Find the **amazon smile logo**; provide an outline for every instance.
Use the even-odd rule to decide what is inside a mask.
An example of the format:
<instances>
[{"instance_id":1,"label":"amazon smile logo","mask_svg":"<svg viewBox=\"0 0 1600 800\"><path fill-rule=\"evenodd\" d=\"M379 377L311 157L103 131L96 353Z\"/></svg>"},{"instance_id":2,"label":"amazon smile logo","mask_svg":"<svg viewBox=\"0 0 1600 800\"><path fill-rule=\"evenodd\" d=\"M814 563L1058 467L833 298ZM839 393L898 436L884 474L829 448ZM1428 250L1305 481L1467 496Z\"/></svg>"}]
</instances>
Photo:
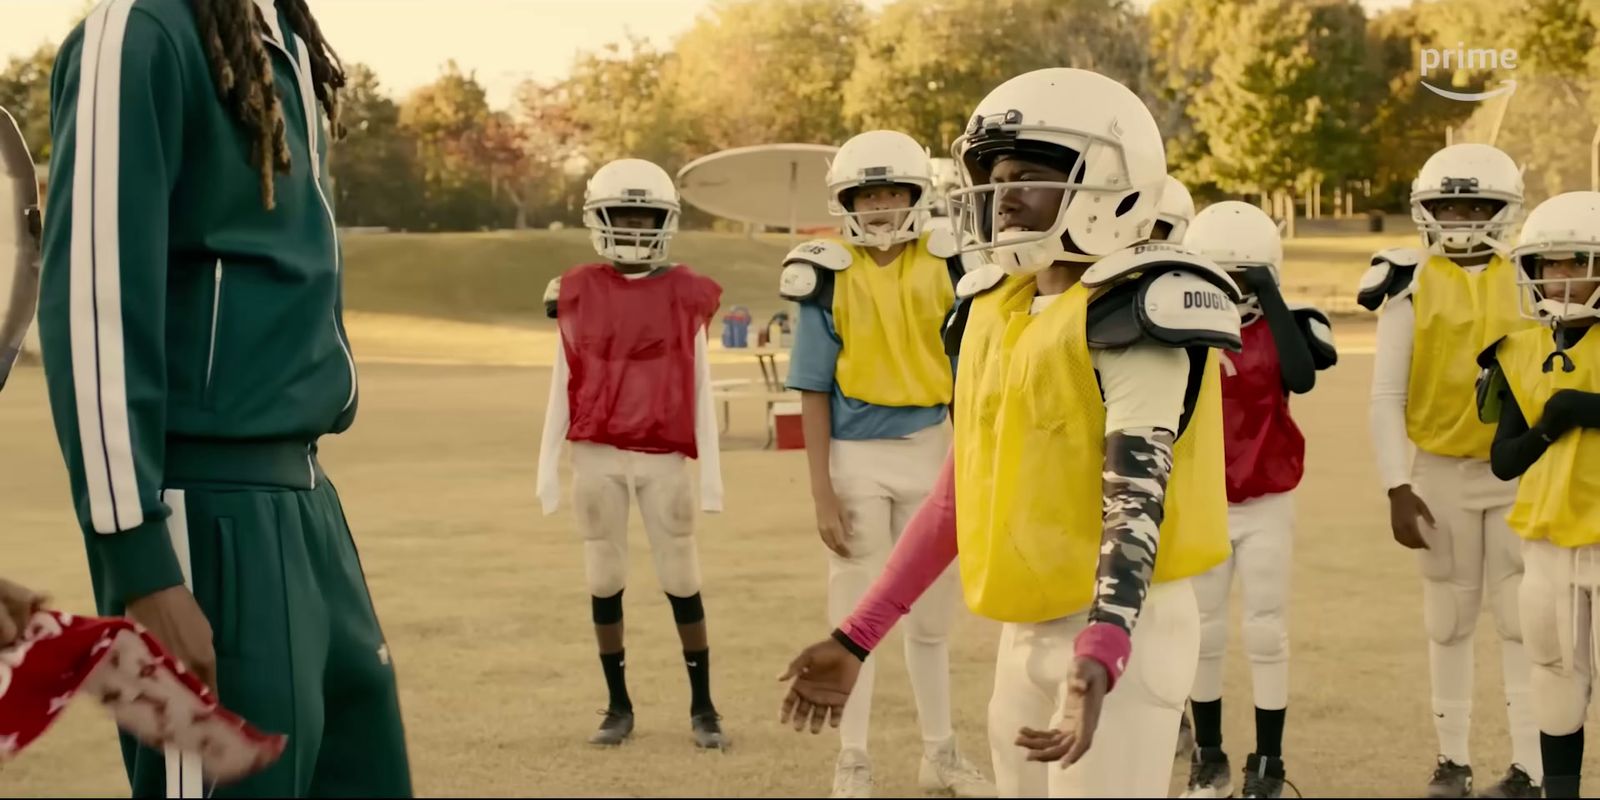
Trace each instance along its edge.
<instances>
[{"instance_id":1,"label":"amazon smile logo","mask_svg":"<svg viewBox=\"0 0 1600 800\"><path fill-rule=\"evenodd\" d=\"M1477 102L1514 92L1517 82L1510 78L1500 81L1497 87L1480 92L1455 92L1432 85L1426 79L1431 71L1440 69L1477 71L1516 70L1518 55L1514 49L1467 48L1459 41L1455 49L1422 48L1419 53L1419 64L1423 86L1437 95L1453 100L1467 102Z\"/></svg>"}]
</instances>

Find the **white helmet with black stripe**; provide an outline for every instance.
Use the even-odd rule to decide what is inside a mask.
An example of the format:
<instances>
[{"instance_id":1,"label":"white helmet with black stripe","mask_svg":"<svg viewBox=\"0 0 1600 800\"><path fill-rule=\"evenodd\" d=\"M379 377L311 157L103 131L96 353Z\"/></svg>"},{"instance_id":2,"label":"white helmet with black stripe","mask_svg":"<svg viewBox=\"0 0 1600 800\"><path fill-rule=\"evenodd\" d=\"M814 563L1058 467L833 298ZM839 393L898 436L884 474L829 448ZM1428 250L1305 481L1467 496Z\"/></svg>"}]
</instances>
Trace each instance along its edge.
<instances>
[{"instance_id":1,"label":"white helmet with black stripe","mask_svg":"<svg viewBox=\"0 0 1600 800\"><path fill-rule=\"evenodd\" d=\"M984 250L987 260L1016 275L1038 272L1061 260L1088 263L1149 238L1167 176L1163 139L1156 122L1142 100L1127 87L1104 75L1082 69L1048 68L1019 75L994 89L980 102L964 132L951 146L964 185L949 197L962 251ZM1063 192L1053 225L1044 231L1000 230L998 193L1034 189ZM1022 155L1052 164L1069 177L1064 181L1020 181L997 185L990 178L995 161L1005 155Z\"/></svg>"},{"instance_id":2,"label":"white helmet with black stripe","mask_svg":"<svg viewBox=\"0 0 1600 800\"><path fill-rule=\"evenodd\" d=\"M926 150L908 135L897 131L877 130L859 134L846 141L830 161L827 179L830 212L845 219L845 239L854 244L879 249L919 238L934 206L935 196L931 162ZM911 191L910 206L905 210L881 211L862 211L855 208L853 195L869 186L904 186Z\"/></svg>"},{"instance_id":3,"label":"white helmet with black stripe","mask_svg":"<svg viewBox=\"0 0 1600 800\"><path fill-rule=\"evenodd\" d=\"M1414 181L1410 197L1413 219L1428 250L1435 254L1455 256L1479 256L1508 250L1511 230L1522 212L1524 184L1521 171L1509 155L1489 144L1465 143L1444 147L1427 160ZM1436 202L1454 199L1474 199L1500 203L1499 207L1488 220L1440 220L1432 207Z\"/></svg>"},{"instance_id":4,"label":"white helmet with black stripe","mask_svg":"<svg viewBox=\"0 0 1600 800\"><path fill-rule=\"evenodd\" d=\"M609 162L596 171L586 186L583 213L584 224L590 230L593 247L602 257L623 264L660 264L666 262L669 242L678 230L680 211L678 192L672 178L660 167L648 161L629 158ZM645 227L619 225L616 218L624 212L644 210L654 217L654 225Z\"/></svg>"}]
</instances>

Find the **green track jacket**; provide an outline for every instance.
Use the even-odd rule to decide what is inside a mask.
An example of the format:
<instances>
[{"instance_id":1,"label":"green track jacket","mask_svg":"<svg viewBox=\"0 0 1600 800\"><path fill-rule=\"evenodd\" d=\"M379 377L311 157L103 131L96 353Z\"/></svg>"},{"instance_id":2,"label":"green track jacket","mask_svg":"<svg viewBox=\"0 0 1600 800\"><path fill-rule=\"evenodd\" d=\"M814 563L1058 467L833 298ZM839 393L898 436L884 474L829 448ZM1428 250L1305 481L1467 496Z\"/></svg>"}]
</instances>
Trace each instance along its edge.
<instances>
[{"instance_id":1,"label":"green track jacket","mask_svg":"<svg viewBox=\"0 0 1600 800\"><path fill-rule=\"evenodd\" d=\"M306 46L268 0L256 0L275 24L265 43L284 114L293 169L275 178L276 208L265 210L245 131L221 102L187 0L103 0L61 46L51 81L53 151L46 216L39 321L50 402L100 597L117 604L183 582L183 573L165 522L170 510L161 500L167 442L173 438L306 441L349 428L357 405L356 370L342 322L342 261L327 182L328 126L313 92Z\"/></svg>"}]
</instances>

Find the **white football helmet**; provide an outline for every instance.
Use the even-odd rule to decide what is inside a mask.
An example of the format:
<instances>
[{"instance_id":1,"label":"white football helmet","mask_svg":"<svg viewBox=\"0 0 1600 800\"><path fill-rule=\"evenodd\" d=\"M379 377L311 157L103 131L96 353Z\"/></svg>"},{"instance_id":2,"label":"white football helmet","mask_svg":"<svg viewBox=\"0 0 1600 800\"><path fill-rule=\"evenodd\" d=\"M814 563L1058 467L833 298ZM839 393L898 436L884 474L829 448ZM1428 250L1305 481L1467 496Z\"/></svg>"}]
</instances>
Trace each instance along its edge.
<instances>
[{"instance_id":1,"label":"white football helmet","mask_svg":"<svg viewBox=\"0 0 1600 800\"><path fill-rule=\"evenodd\" d=\"M1028 274L1043 270L1058 260L1091 263L1112 252L1145 240L1153 225L1166 176L1164 143L1154 118L1136 94L1111 78L1082 69L1048 68L1013 77L989 93L978 105L964 133L951 144L964 187L951 193L950 201L963 251L986 250L986 258L1012 274ZM1046 231L998 231L997 185L990 180L992 166L999 156L1013 153L1031 155L1064 169L1070 180L1005 183L1005 191L1024 189L1065 190L1054 224ZM1063 244L1063 233L1071 237L1072 250Z\"/></svg>"},{"instance_id":2,"label":"white football helmet","mask_svg":"<svg viewBox=\"0 0 1600 800\"><path fill-rule=\"evenodd\" d=\"M1435 254L1446 255L1445 247L1452 248L1448 255L1469 256L1484 255L1509 248L1509 233L1522 212L1524 182L1520 169L1506 153L1490 145L1468 143L1449 146L1437 152L1427 160L1414 182L1410 198L1413 219L1428 250ZM1492 219L1485 221L1439 221L1426 206L1428 202L1449 198L1478 198L1499 201L1504 204Z\"/></svg>"},{"instance_id":3,"label":"white football helmet","mask_svg":"<svg viewBox=\"0 0 1600 800\"><path fill-rule=\"evenodd\" d=\"M1209 206L1194 217L1183 243L1184 247L1207 257L1232 274L1254 266L1268 267L1275 284L1279 282L1283 251L1278 225L1271 217L1255 205L1237 201L1224 201ZM1261 315L1259 301L1254 293L1245 288L1245 299L1239 304L1241 315L1248 323Z\"/></svg>"},{"instance_id":4,"label":"white football helmet","mask_svg":"<svg viewBox=\"0 0 1600 800\"><path fill-rule=\"evenodd\" d=\"M1151 239L1178 243L1182 243L1187 230L1197 212L1191 195L1182 182L1169 175L1166 181L1157 210L1156 224L1165 223L1169 227L1164 236L1154 232Z\"/></svg>"},{"instance_id":5,"label":"white football helmet","mask_svg":"<svg viewBox=\"0 0 1600 800\"><path fill-rule=\"evenodd\" d=\"M843 144L830 162L827 177L830 213L845 218L845 238L853 244L884 250L896 243L918 239L934 205L935 196L931 163L926 150L908 135L897 131L878 130L858 134ZM853 209L846 196L860 187L895 184L911 187L913 195L909 210L902 212L878 212L866 215ZM897 215L887 229L875 228L865 216L882 217L888 214Z\"/></svg>"},{"instance_id":6,"label":"white football helmet","mask_svg":"<svg viewBox=\"0 0 1600 800\"><path fill-rule=\"evenodd\" d=\"M1592 291L1585 297L1575 297L1569 293L1577 283L1600 280L1600 268L1595 264L1600 253L1600 193L1589 191L1574 191L1554 196L1535 207L1528 215L1511 258L1519 266L1518 285L1528 290L1521 293L1520 303L1524 317L1554 324L1582 318L1600 318L1600 287ZM1546 278L1543 273L1544 261L1549 260L1574 259L1586 265L1586 278Z\"/></svg>"},{"instance_id":7,"label":"white football helmet","mask_svg":"<svg viewBox=\"0 0 1600 800\"><path fill-rule=\"evenodd\" d=\"M591 231L591 242L599 255L615 262L630 264L658 264L666 262L669 242L678 230L680 207L677 189L671 177L659 166L641 159L620 159L605 164L591 177L586 186L583 213L584 224ZM613 223L612 215L621 209L641 209L660 211L658 226L647 228L623 228Z\"/></svg>"}]
</instances>

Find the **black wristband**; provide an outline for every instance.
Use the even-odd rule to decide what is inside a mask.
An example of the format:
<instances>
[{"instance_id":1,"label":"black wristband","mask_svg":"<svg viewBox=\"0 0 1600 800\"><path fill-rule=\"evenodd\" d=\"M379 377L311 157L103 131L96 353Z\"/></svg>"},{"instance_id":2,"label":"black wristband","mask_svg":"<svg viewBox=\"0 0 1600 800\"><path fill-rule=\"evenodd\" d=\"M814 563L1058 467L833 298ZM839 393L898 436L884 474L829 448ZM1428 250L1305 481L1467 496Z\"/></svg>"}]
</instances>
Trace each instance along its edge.
<instances>
[{"instance_id":1,"label":"black wristband","mask_svg":"<svg viewBox=\"0 0 1600 800\"><path fill-rule=\"evenodd\" d=\"M870 652L853 641L845 633L838 629L834 629L831 634L832 638L860 660L864 662L870 654Z\"/></svg>"}]
</instances>

